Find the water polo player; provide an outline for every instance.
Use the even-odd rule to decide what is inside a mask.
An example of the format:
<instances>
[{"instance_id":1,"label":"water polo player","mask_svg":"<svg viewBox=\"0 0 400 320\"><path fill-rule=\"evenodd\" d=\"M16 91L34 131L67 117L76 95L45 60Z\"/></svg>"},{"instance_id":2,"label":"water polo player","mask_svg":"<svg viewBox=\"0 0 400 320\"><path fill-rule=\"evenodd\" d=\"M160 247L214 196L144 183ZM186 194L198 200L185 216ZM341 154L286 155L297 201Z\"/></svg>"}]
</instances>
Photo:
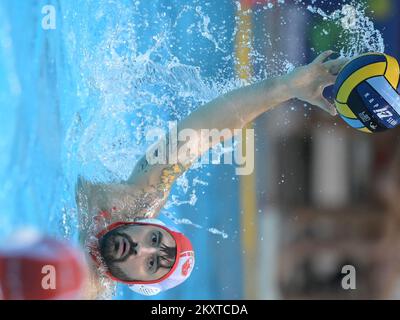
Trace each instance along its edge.
<instances>
[{"instance_id":1,"label":"water polo player","mask_svg":"<svg viewBox=\"0 0 400 320\"><path fill-rule=\"evenodd\" d=\"M191 140L178 143L178 149L196 150L194 154L179 154L177 163L163 165L159 164L151 165L144 156L136 165L128 180L115 184L92 183L79 179L76 190L76 195L82 231L81 238L88 252L88 258L92 265L91 287L86 291L89 298L96 298L106 286L107 280L128 284L132 290L147 295L152 295L174 287L189 277L194 265L194 252L189 240L180 232L154 219L165 203L174 182L206 149L198 146L198 141ZM241 129L260 115L293 98L297 98L319 107L332 115L336 115L336 108L322 96L324 88L333 84L339 71L348 60L344 58L330 59L333 51L326 51L321 54L310 64L296 68L291 73L278 77L268 79L230 92L198 108L178 124L178 131L188 128L197 131L204 129L216 129L220 131L227 128L231 133L235 129Z\"/></svg>"}]
</instances>

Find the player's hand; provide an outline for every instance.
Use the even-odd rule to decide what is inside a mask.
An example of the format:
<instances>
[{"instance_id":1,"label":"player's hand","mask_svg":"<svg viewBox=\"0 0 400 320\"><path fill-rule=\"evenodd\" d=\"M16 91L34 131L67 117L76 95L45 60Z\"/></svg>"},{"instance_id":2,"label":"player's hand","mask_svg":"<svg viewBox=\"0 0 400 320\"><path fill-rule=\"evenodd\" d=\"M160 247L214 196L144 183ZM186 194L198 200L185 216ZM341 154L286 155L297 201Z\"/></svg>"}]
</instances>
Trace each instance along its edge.
<instances>
[{"instance_id":1,"label":"player's hand","mask_svg":"<svg viewBox=\"0 0 400 320\"><path fill-rule=\"evenodd\" d=\"M336 109L323 95L324 88L334 84L338 73L341 69L350 59L343 57L331 60L327 60L334 52L330 50L322 53L310 64L296 68L293 72L288 75L288 80L289 88L294 96L299 99L319 107L332 115L336 115L337 113Z\"/></svg>"}]
</instances>

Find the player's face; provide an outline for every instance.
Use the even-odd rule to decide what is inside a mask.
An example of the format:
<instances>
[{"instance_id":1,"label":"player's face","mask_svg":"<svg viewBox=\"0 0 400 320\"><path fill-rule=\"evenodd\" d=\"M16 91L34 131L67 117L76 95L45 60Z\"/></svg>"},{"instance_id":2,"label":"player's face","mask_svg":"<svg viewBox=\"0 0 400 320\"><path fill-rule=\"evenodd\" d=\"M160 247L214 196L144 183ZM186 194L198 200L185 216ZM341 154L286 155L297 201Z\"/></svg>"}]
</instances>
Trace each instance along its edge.
<instances>
[{"instance_id":1,"label":"player's face","mask_svg":"<svg viewBox=\"0 0 400 320\"><path fill-rule=\"evenodd\" d=\"M104 235L100 240L100 252L109 270L113 276L126 281L145 281L156 280L167 274L175 261L176 251L176 244L174 239L169 232L157 226L131 224L133 225L122 226L111 231Z\"/></svg>"}]
</instances>

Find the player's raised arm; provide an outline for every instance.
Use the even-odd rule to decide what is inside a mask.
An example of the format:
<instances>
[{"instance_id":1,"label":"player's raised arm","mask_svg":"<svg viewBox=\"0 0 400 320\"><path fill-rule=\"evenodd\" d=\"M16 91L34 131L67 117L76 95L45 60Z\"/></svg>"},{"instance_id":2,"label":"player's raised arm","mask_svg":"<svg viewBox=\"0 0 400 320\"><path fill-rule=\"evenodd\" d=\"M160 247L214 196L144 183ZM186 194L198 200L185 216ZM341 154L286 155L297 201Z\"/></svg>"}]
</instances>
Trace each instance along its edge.
<instances>
[{"instance_id":1,"label":"player's raised arm","mask_svg":"<svg viewBox=\"0 0 400 320\"><path fill-rule=\"evenodd\" d=\"M178 123L176 130L178 135L186 130L195 133L194 138L171 141L167 137L156 142L137 163L128 180L117 184L92 184L87 182L78 184L78 195L84 192L87 205L89 209L84 211L95 212L102 210L124 214L128 218L156 216L166 201L172 185L176 179L186 171L198 157L219 142L214 140L206 144L201 144L202 131L206 129L222 131L226 129L223 139L230 139L235 129L240 129L263 113L268 111L290 99L297 98L317 106L331 114L336 115L336 109L322 96L323 89L335 82L336 75L347 59L341 58L325 61L334 52L326 51L321 54L310 64L297 68L290 73L240 88L223 95L200 107ZM163 151L165 152L165 162L152 163L149 159ZM167 151L172 143L176 143L177 154L176 159L170 159Z\"/></svg>"},{"instance_id":2,"label":"player's raised arm","mask_svg":"<svg viewBox=\"0 0 400 320\"><path fill-rule=\"evenodd\" d=\"M227 134L222 138L229 139L233 130L240 129L263 113L270 110L288 100L293 98L297 98L317 106L335 116L336 108L326 100L322 94L324 88L334 83L338 72L347 61L346 57L325 61L334 52L326 51L319 55L313 62L308 65L297 68L292 72L282 76L264 80L257 83L240 88L223 95L200 107L180 122L178 124L177 130L178 134L186 129L194 131L198 140L191 138L184 141L177 141L177 160L172 162L167 156L165 164L149 164L148 157L163 150L168 149L168 145L172 143L168 139L159 141L138 163L129 178L128 183L142 188L151 187L162 192L166 197L173 182L203 153L213 146L213 143L201 144L199 140L202 135L201 131L205 129L211 130L216 129L220 131L227 129ZM220 141L214 141L215 144Z\"/></svg>"}]
</instances>

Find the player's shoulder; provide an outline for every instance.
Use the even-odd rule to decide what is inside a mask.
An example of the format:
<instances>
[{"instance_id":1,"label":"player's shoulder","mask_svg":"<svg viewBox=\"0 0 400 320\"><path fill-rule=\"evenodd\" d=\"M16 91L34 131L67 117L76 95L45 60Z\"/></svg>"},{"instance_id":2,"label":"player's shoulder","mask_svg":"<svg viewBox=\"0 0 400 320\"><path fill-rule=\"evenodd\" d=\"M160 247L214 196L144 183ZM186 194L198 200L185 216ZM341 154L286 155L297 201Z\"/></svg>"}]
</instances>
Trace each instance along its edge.
<instances>
[{"instance_id":1,"label":"player's shoulder","mask_svg":"<svg viewBox=\"0 0 400 320\"><path fill-rule=\"evenodd\" d=\"M96 216L100 210L96 207L94 202L92 198L93 188L93 184L88 180L81 176L78 176L75 187L75 197L77 209L77 214L79 226L79 239L82 246L84 246L91 232L93 226L93 222Z\"/></svg>"}]
</instances>

